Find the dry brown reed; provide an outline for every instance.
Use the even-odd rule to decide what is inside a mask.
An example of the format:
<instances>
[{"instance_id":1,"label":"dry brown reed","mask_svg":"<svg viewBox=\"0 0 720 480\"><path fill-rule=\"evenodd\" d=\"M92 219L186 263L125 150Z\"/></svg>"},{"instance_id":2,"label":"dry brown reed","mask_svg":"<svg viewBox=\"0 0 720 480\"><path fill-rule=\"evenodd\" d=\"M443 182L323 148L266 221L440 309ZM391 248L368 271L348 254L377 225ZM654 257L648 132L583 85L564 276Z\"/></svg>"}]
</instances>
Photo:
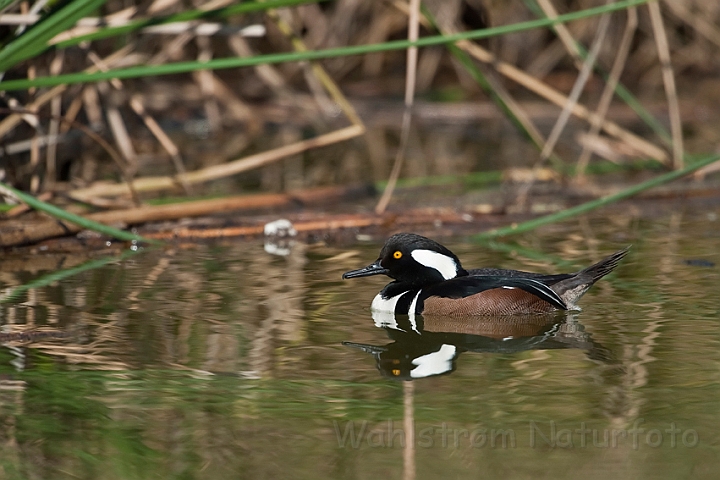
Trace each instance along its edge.
<instances>
[{"instance_id":1,"label":"dry brown reed","mask_svg":"<svg viewBox=\"0 0 720 480\"><path fill-rule=\"evenodd\" d=\"M407 64L401 52L386 52L297 65L285 64L222 72L201 71L193 75L176 75L162 85L173 85L156 95L149 79L41 89L23 94L3 92L4 103L20 110L0 120L0 168L10 183L32 191L69 190L72 197L92 203L98 198L179 188L202 192L200 185L274 164L274 176L293 168L305 188L324 183L326 177L294 166L298 159L281 164L276 162L300 153L352 139L367 132L353 105L364 97L389 97L402 91L395 72L407 65L405 100L408 122L415 93L442 92L461 84L466 89L461 101L470 104L486 101L444 49L435 47L408 51ZM619 160L630 152L683 165L682 96L698 75L707 77L720 66L720 7L708 0L652 3L630 17L623 31L619 26L623 13L614 13L605 40L599 34L593 50L601 67L612 64L609 79L596 102L597 76L591 74L592 61L582 59L577 44L590 45L599 23L595 18L556 26L557 36L547 30L535 30L494 38L487 46L480 42L462 42L458 45L479 61L538 144L544 145L543 157L552 152L556 141L582 150L578 164L582 173L594 153ZM112 52L112 42L97 41L84 48L47 53L6 73L12 78L134 65L281 51L312 49L386 41L430 32L428 24L418 14L417 2L408 8L404 2L359 2L339 1L255 14L223 23L199 21L143 30L128 36L126 46ZM671 156L660 141L612 119L613 89L620 81L644 100L658 97L646 86L664 84L667 116L672 135ZM534 16L521 2L437 1L426 2L445 32L477 28L476 17L489 17L494 25L515 23ZM108 2L100 19L85 19L54 42L87 32L104 23L121 24L138 18L180 11L181 3L169 1L131 5ZM549 110L557 107L589 124L588 133L577 140L560 135L560 126L545 144L543 131L534 124L527 91L541 97ZM342 171L373 172L374 179L386 174L393 148L375 134L367 136L367 147L358 154L320 161ZM122 161L112 160L93 140L74 141L71 123L58 121L58 116L85 122L122 154ZM268 150L258 146L259 133L283 121L299 132L286 138L308 138ZM234 132L239 150L227 153L219 143L212 153L199 156L185 154L190 131L202 142L221 141L224 132ZM378 213L386 210L393 183L404 171L402 159L412 131L404 127L386 195L377 206ZM542 0L537 3L547 16L602 4L600 0L574 2ZM0 14L0 25L27 25L38 19L15 8ZM586 79L568 96L566 78L575 79L577 67ZM103 178L133 177L133 183L96 183ZM229 2L207 2L198 6L208 10ZM167 127L175 119L185 123L180 131ZM347 99L344 92L355 92L353 101ZM525 159L532 166L539 157ZM506 82L492 79L495 73Z\"/></svg>"}]
</instances>

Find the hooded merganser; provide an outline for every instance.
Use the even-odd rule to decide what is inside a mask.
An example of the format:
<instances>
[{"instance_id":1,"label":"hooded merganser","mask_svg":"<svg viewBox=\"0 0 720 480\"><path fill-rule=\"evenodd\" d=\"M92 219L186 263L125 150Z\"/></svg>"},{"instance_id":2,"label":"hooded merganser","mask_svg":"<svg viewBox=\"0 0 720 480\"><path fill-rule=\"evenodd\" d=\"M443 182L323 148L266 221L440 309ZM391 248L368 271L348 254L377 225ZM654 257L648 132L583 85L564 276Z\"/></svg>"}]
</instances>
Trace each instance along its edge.
<instances>
[{"instance_id":1,"label":"hooded merganser","mask_svg":"<svg viewBox=\"0 0 720 480\"><path fill-rule=\"evenodd\" d=\"M628 252L629 247L619 251L591 266L575 273L549 275L519 271L488 268L465 270L456 255L435 241L419 235L408 233L399 233L390 237L383 247L377 260L366 267L344 273L344 279L384 274L394 279L374 298L371 306L372 310L397 314L450 315L508 315L546 313L557 310L581 310L575 304L585 292L598 280L612 271Z\"/></svg>"}]
</instances>

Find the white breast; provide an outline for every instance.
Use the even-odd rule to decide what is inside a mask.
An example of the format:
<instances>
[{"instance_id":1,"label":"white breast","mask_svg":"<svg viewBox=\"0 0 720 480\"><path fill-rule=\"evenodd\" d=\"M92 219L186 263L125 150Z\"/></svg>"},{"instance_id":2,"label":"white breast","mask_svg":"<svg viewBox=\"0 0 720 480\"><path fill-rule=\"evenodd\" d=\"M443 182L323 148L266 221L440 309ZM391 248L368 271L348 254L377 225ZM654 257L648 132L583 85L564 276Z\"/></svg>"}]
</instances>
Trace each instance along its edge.
<instances>
[{"instance_id":1,"label":"white breast","mask_svg":"<svg viewBox=\"0 0 720 480\"><path fill-rule=\"evenodd\" d=\"M371 306L371 310L375 311L382 312L394 313L396 305L400 297L407 292L403 292L391 298L384 298L380 293L375 296L372 302Z\"/></svg>"}]
</instances>

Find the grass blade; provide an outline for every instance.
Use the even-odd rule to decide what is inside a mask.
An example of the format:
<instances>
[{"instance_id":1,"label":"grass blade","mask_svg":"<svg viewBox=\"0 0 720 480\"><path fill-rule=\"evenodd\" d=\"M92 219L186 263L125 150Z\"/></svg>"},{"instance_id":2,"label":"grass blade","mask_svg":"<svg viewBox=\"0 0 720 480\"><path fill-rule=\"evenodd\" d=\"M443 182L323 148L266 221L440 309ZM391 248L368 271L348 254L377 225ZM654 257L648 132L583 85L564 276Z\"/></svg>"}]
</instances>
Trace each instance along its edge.
<instances>
[{"instance_id":1,"label":"grass blade","mask_svg":"<svg viewBox=\"0 0 720 480\"><path fill-rule=\"evenodd\" d=\"M223 8L211 10L194 10L186 11L172 15L146 18L133 21L121 26L104 28L98 31L63 41L56 44L59 49L85 42L131 33L148 26L211 18L221 18L258 11L295 6L304 4L325 2L329 0L269 0L265 2L245 2Z\"/></svg>"},{"instance_id":2,"label":"grass blade","mask_svg":"<svg viewBox=\"0 0 720 480\"><path fill-rule=\"evenodd\" d=\"M622 84L618 83L615 88L615 92L619 98L623 100L655 133L661 140L669 146L673 143L670 135L663 125L649 112L645 108L635 96ZM525 0L525 3L531 11L541 18L547 18L547 17L535 0ZM580 42L574 42L581 58L586 58L588 52ZM600 66L596 64L596 70L603 78L606 83L609 79L609 73ZM555 30L554 26L549 28Z\"/></svg>"},{"instance_id":3,"label":"grass blade","mask_svg":"<svg viewBox=\"0 0 720 480\"><path fill-rule=\"evenodd\" d=\"M39 288L50 285L61 280L86 271L102 267L110 263L121 261L140 252L138 250L125 250L121 255L106 257L89 261L74 267L49 273L27 283L12 288L0 297L0 304L8 302L14 299L23 293L34 288Z\"/></svg>"},{"instance_id":4,"label":"grass blade","mask_svg":"<svg viewBox=\"0 0 720 480\"><path fill-rule=\"evenodd\" d=\"M35 209L43 212L53 217L76 224L83 228L95 231L108 236L127 241L136 241L155 244L160 243L154 240L146 239L139 235L104 225L66 211L58 207L41 201L0 181L0 189L1 189Z\"/></svg>"},{"instance_id":5,"label":"grass blade","mask_svg":"<svg viewBox=\"0 0 720 480\"><path fill-rule=\"evenodd\" d=\"M62 7L46 16L0 50L0 72L6 71L11 67L24 60L36 56L48 48L47 42L59 33L69 28L79 20L97 9L104 4L106 0L73 0Z\"/></svg>"},{"instance_id":6,"label":"grass blade","mask_svg":"<svg viewBox=\"0 0 720 480\"><path fill-rule=\"evenodd\" d=\"M720 154L714 154L703 158L681 169L672 171L628 188L620 192L572 207L556 213L534 219L518 224L492 230L473 236L473 240L480 240L530 231L542 226L570 218L635 195L651 188L673 181L720 160Z\"/></svg>"},{"instance_id":7,"label":"grass blade","mask_svg":"<svg viewBox=\"0 0 720 480\"><path fill-rule=\"evenodd\" d=\"M143 66L92 73L79 73L62 75L51 77L41 77L31 80L11 80L0 82L0 90L19 90L29 88L102 81L115 78L122 79L146 76L185 73L198 70L224 69L309 60L314 60L403 49L413 46L421 47L448 44L463 40L477 39L546 27L559 23L572 21L647 3L651 0L626 0L615 3L558 16L553 19L544 18L515 24L448 35L440 35L421 38L415 42L404 40L393 41L377 44L351 46L312 51L260 55L252 57L215 59L207 62L180 62L154 66Z\"/></svg>"}]
</instances>

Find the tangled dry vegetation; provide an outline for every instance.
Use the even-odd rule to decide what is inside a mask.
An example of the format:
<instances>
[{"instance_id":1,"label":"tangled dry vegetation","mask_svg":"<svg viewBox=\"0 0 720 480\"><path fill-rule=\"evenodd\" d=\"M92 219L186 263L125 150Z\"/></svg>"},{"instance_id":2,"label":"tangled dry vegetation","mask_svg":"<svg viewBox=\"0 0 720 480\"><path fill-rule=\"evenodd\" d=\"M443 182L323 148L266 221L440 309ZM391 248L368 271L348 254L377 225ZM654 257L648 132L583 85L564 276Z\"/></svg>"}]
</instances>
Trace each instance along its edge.
<instances>
[{"instance_id":1,"label":"tangled dry vegetation","mask_svg":"<svg viewBox=\"0 0 720 480\"><path fill-rule=\"evenodd\" d=\"M357 55L347 54L312 62L290 62L154 76L152 72L134 78L75 83L2 92L0 171L4 182L51 202L78 202L98 208L130 208L161 194L201 194L222 191L280 192L388 178L397 147L402 109L385 110L377 103L406 93L406 49ZM708 122L717 121L717 72L720 67L720 5L713 0L671 1L645 4L548 28L537 28L476 41L460 41L458 53L439 45L419 49L410 97L453 101L415 102L415 116L428 123L450 121L472 126L478 119L505 116L522 127L539 153L526 157L524 167L536 167L545 160L576 164L582 174L593 155L617 161L627 158L654 158L675 169L683 167L687 141L696 152L713 151L720 139ZM425 1L429 13L414 20L412 2L337 0L227 16L230 0L194 1L191 6L171 0L132 3L110 0L100 8L101 17L87 17L49 42L66 48L50 49L7 70L2 81L142 66L155 67L177 63L382 43L407 38L410 25L419 24L421 37L507 25L605 5L601 0L504 2L485 0ZM0 14L0 38L7 43L39 19L44 3L14 2ZM129 33L73 44L72 38L144 19L156 19ZM629 110L614 93L619 82L646 107L642 124L627 122ZM483 168L481 158L440 168L424 165L420 173L468 172ZM198 19L165 23L156 20L189 11L211 12ZM561 136L569 117L582 120L581 134ZM559 118L552 130L535 125L543 117ZM507 109L482 110L490 97ZM396 159L397 173L413 176L412 162L403 169ZM125 224L146 221L144 217L113 219ZM573 152L573 158L559 156L558 144ZM189 210L181 207L163 219L180 217ZM355 148L340 148L338 144L353 140Z\"/></svg>"}]
</instances>

